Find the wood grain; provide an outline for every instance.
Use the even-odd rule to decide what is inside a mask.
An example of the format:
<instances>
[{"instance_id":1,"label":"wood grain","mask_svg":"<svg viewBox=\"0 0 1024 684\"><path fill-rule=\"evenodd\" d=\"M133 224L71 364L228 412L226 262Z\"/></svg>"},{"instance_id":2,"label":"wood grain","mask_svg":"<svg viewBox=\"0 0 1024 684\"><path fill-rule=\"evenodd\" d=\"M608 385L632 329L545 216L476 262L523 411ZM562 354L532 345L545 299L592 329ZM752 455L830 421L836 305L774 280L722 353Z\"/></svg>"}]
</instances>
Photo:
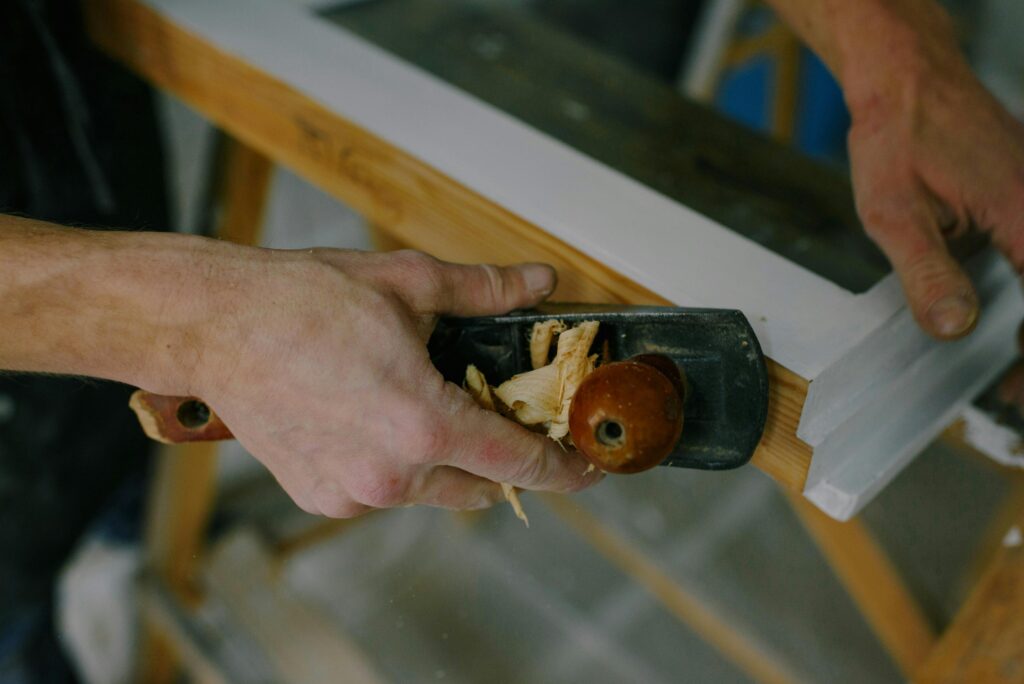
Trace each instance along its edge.
<instances>
[{"instance_id":1,"label":"wood grain","mask_svg":"<svg viewBox=\"0 0 1024 684\"><path fill-rule=\"evenodd\" d=\"M330 111L283 83L200 39L135 0L98 0L86 4L87 23L94 42L146 79L181 98L237 138L345 202L399 242L457 263L544 261L556 266L561 278L553 299L599 303L668 304L665 300L448 177ZM767 433L753 462L789 489L802 490L812 450L795 436L808 382L776 364L770 364L772 391Z\"/></svg>"},{"instance_id":2,"label":"wood grain","mask_svg":"<svg viewBox=\"0 0 1024 684\"><path fill-rule=\"evenodd\" d=\"M1024 682L1024 544L1020 544L1020 535L1024 533L1024 515L1018 515L1012 527L1018 531L1016 537L1008 537L995 560L968 598L952 624L946 631L915 679L920 684L1008 684Z\"/></svg>"}]
</instances>

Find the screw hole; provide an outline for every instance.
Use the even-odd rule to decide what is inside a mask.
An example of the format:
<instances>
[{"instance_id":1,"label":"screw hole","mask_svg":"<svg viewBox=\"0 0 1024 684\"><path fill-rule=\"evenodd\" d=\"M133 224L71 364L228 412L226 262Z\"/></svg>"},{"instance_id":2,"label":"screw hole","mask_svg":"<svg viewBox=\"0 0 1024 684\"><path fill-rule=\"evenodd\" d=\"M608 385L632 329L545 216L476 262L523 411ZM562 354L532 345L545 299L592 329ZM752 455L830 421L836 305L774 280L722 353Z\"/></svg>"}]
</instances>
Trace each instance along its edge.
<instances>
[{"instance_id":1,"label":"screw hole","mask_svg":"<svg viewBox=\"0 0 1024 684\"><path fill-rule=\"evenodd\" d=\"M625 441L625 430L619 422L612 420L605 420L598 425L595 434L597 441L605 446L612 448L621 447Z\"/></svg>"},{"instance_id":2,"label":"screw hole","mask_svg":"<svg viewBox=\"0 0 1024 684\"><path fill-rule=\"evenodd\" d=\"M177 413L177 419L183 426L189 429L198 429L204 427L209 423L211 416L211 412L208 406L200 400L189 400L182 403L179 407Z\"/></svg>"}]
</instances>

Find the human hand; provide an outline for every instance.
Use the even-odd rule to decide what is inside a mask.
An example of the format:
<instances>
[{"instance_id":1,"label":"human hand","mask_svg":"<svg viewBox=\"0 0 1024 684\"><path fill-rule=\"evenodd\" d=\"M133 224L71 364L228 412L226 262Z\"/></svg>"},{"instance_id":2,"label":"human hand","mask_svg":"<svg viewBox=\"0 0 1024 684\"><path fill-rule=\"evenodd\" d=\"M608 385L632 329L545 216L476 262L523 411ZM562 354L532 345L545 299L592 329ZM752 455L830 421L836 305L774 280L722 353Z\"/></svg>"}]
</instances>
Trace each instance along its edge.
<instances>
[{"instance_id":1,"label":"human hand","mask_svg":"<svg viewBox=\"0 0 1024 684\"><path fill-rule=\"evenodd\" d=\"M937 14L927 32L887 35L879 29L876 46L861 45L863 60L847 64L843 72L844 88L853 120L848 140L857 208L866 230L888 257L900 279L914 317L925 331L940 339L954 339L970 333L978 317L978 301L971 282L947 249L947 240L973 230L986 233L1019 273L1024 273L1024 129L978 81L958 51L951 28Z\"/></svg>"},{"instance_id":2,"label":"human hand","mask_svg":"<svg viewBox=\"0 0 1024 684\"><path fill-rule=\"evenodd\" d=\"M296 503L310 513L349 518L375 508L422 504L458 509L484 508L503 498L498 481L533 490L572 491L591 485L601 478L580 455L479 406L458 386L446 382L431 363L425 344L439 315L469 316L498 314L539 303L554 289L555 275L551 267L535 264L506 267L453 265L416 252L370 253L322 249L299 252L259 250L260 258L235 269L225 293L212 301L214 332L204 342L191 390L210 404L245 447L269 469Z\"/></svg>"}]
</instances>

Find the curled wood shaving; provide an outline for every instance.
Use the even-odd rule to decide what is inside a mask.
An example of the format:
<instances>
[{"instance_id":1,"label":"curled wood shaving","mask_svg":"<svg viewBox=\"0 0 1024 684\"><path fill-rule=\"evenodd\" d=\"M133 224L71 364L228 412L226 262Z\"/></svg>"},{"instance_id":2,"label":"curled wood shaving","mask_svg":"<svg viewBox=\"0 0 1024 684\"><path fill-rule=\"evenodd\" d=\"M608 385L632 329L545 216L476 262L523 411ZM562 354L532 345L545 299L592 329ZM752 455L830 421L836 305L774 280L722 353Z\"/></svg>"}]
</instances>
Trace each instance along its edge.
<instances>
[{"instance_id":1,"label":"curled wood shaving","mask_svg":"<svg viewBox=\"0 0 1024 684\"><path fill-rule=\"evenodd\" d=\"M465 377L464 387L478 405L485 409L492 411L497 411L490 388L483 374L472 364L467 367Z\"/></svg>"},{"instance_id":2,"label":"curled wood shaving","mask_svg":"<svg viewBox=\"0 0 1024 684\"><path fill-rule=\"evenodd\" d=\"M466 370L464 387L478 405L487 410L497 411L492 393L484 375L473 365L469 365ZM506 483L499 483L506 499L511 506L517 518L523 521L525 525L529 528L529 521L522 506L517 490L513 485Z\"/></svg>"},{"instance_id":3,"label":"curled wood shaving","mask_svg":"<svg viewBox=\"0 0 1024 684\"><path fill-rule=\"evenodd\" d=\"M538 369L548 364L551 346L555 335L565 331L567 326L560 320L548 320L535 323L532 332L530 342L531 368Z\"/></svg>"},{"instance_id":4,"label":"curled wood shaving","mask_svg":"<svg viewBox=\"0 0 1024 684\"><path fill-rule=\"evenodd\" d=\"M464 387L478 404L485 409L505 413L523 425L543 427L549 437L559 442L569 434L568 417L572 399L583 379L594 370L598 356L587 354L598 332L599 322L586 321L568 330L562 321L544 321L535 324L530 339L531 363L535 370L517 375L496 388L490 387L482 373L473 365L467 366ZM500 483L504 494L519 519L529 526L528 519L522 507L516 488L508 483ZM548 356L554 336L558 336L555 358L548 364Z\"/></svg>"},{"instance_id":5,"label":"curled wood shaving","mask_svg":"<svg viewBox=\"0 0 1024 684\"><path fill-rule=\"evenodd\" d=\"M587 321L559 334L555 358L549 365L515 376L495 389L494 394L512 410L517 421L525 425L543 425L552 439L560 440L568 434L568 415L572 399L582 380L594 369L597 359L596 355L588 356L588 352L597 334L599 323L595 321Z\"/></svg>"}]
</instances>

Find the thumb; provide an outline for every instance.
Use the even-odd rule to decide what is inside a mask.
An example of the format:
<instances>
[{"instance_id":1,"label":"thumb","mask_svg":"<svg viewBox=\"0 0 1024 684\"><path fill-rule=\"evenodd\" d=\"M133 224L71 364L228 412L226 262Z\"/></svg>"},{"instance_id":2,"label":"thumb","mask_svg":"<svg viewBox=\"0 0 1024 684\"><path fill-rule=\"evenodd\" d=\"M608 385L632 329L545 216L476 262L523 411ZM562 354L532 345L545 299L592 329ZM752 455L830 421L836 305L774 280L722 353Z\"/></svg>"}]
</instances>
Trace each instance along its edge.
<instances>
[{"instance_id":1,"label":"thumb","mask_svg":"<svg viewBox=\"0 0 1024 684\"><path fill-rule=\"evenodd\" d=\"M919 325L932 336L942 340L957 339L969 333L977 322L979 306L973 285L958 262L951 256L933 217L926 210L909 212L902 215L868 215L866 229L889 259L900 280L910 307Z\"/></svg>"},{"instance_id":2,"label":"thumb","mask_svg":"<svg viewBox=\"0 0 1024 684\"><path fill-rule=\"evenodd\" d=\"M556 271L549 265L537 263L527 263L504 267L487 264L479 265L463 265L442 263L435 281L436 290L434 294L436 313L457 316L477 316L502 314L514 309L534 306L544 300L554 289L557 282Z\"/></svg>"}]
</instances>

